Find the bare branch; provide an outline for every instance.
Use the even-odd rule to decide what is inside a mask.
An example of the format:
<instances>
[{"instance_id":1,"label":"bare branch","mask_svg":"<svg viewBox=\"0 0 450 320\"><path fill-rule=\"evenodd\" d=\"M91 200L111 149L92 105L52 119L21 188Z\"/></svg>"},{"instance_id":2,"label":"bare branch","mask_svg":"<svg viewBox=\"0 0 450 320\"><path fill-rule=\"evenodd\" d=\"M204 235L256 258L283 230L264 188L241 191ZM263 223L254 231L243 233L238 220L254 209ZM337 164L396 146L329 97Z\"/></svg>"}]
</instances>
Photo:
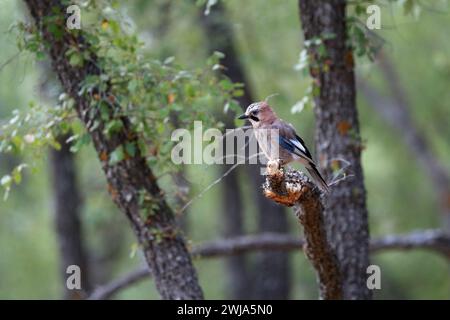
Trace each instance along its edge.
<instances>
[{"instance_id":1,"label":"bare branch","mask_svg":"<svg viewBox=\"0 0 450 320\"><path fill-rule=\"evenodd\" d=\"M225 256L243 254L256 251L271 250L283 251L302 250L305 243L303 239L290 235L274 233L262 233L264 234L246 235L233 238L213 240L196 246L190 251L195 258L215 258ZM419 230L403 235L388 235L372 240L370 247L372 253L377 253L388 250L414 250L421 249L430 250L443 255L445 257L450 259L450 236L441 230L437 229L431 229L427 230ZM98 287L89 298L93 300L98 299L108 299L121 290L138 282L151 275L147 266L142 266L103 286Z\"/></svg>"},{"instance_id":2,"label":"bare branch","mask_svg":"<svg viewBox=\"0 0 450 320\"><path fill-rule=\"evenodd\" d=\"M320 193L314 185L310 182L306 176L297 171L286 170L280 167L279 163L275 161L269 161L267 168L267 177L266 182L263 187L266 197L287 206L294 206L296 215L303 226L305 238L304 249L306 256L312 263L316 271L320 289L320 299L342 299L343 295L342 280L337 259L327 240L323 216L323 206L320 197Z\"/></svg>"},{"instance_id":3,"label":"bare branch","mask_svg":"<svg viewBox=\"0 0 450 320\"><path fill-rule=\"evenodd\" d=\"M110 298L114 295L121 290L139 282L140 281L150 276L150 271L147 266L142 266L137 269L103 286L97 287L94 291L89 298L89 300L105 300Z\"/></svg>"},{"instance_id":4,"label":"bare branch","mask_svg":"<svg viewBox=\"0 0 450 320\"><path fill-rule=\"evenodd\" d=\"M196 246L190 251L195 258L215 258L229 255L244 254L249 252L267 250L289 251L292 250L302 250L305 243L305 240L295 236L276 233L262 233L264 234L248 235L225 239L221 239L210 241ZM450 236L445 234L442 230L436 229L431 229L427 230L420 230L402 235L389 235L371 240L370 249L372 253L376 253L387 250L411 250L422 249L431 250L450 258Z\"/></svg>"},{"instance_id":5,"label":"bare branch","mask_svg":"<svg viewBox=\"0 0 450 320\"><path fill-rule=\"evenodd\" d=\"M304 242L304 240L297 237L280 233L264 233L257 235L247 235L233 238L216 240L199 245L193 248L192 255L199 258L212 258L231 255L242 254L249 252L256 251L272 250L285 251L296 249L302 249Z\"/></svg>"},{"instance_id":6,"label":"bare branch","mask_svg":"<svg viewBox=\"0 0 450 320\"><path fill-rule=\"evenodd\" d=\"M424 249L430 250L440 254L449 259L450 259L450 236L445 231L437 229L431 229L416 231L403 235L388 235L371 241L370 248L372 252L377 252L385 250L401 250Z\"/></svg>"}]
</instances>

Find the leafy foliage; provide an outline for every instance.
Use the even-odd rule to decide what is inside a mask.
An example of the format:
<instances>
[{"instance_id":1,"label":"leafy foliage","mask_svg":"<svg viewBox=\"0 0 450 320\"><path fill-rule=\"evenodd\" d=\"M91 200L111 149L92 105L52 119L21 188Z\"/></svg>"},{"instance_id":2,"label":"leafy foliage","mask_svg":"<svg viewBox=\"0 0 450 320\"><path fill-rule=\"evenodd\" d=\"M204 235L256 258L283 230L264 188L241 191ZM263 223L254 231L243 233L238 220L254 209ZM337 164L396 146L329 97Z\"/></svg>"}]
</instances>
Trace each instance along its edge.
<instances>
[{"instance_id":1,"label":"leafy foliage","mask_svg":"<svg viewBox=\"0 0 450 320\"><path fill-rule=\"evenodd\" d=\"M28 112L21 112L17 109L12 112L12 117L6 122L0 125L0 153L20 154L26 151L32 156L32 159L37 160L45 154L45 150L48 145L59 150L60 146L54 137L62 130L66 130L68 126L67 122L71 118L72 112L69 107L73 101L69 100L51 107L41 106L30 103ZM12 172L4 176L1 180L1 186L5 189L4 199L6 199L13 183L17 184L21 182L21 172L28 164L20 164L14 168Z\"/></svg>"},{"instance_id":2,"label":"leafy foliage","mask_svg":"<svg viewBox=\"0 0 450 320\"><path fill-rule=\"evenodd\" d=\"M126 22L119 10L117 2L104 1L88 2L84 3L85 14L94 16L93 23L85 23L82 30L73 30L81 33L89 44L88 49L72 46L65 54L70 64L75 67L82 68L86 62L95 63L102 72L98 75L90 75L80 85L79 96L88 96L90 103L89 115L91 122L86 129L82 127L73 114L73 99L64 94L60 96L61 103L55 106L35 107L22 118L18 112L2 129L2 142L0 152L24 152L30 146L40 151L48 146L58 147L54 137L58 134L71 129L75 135L68 141L73 143L71 150L75 152L90 142L89 132L99 127L101 121L104 134L108 137L122 129L122 117L127 117L138 137L137 145L131 144L120 146L108 156L110 165L119 162L129 156L134 156L138 149L146 158L148 163L158 172L176 169L170 160L170 152L174 143L170 140L171 131L178 128L192 128L194 120L201 120L204 126L221 126L214 118L214 113L219 110L238 107L233 98L242 94L241 86L220 75L222 53L216 52L208 59L202 68L189 70L177 63L175 57L169 57L162 61L147 57L142 53L144 45ZM20 23L11 29L17 32L19 49L35 54L38 59L43 58L44 49L47 45L33 26ZM59 27L49 29L57 35L63 32ZM48 23L57 25L58 17L50 18ZM11 184L6 177L4 185L8 191ZM25 137L33 137L33 143L27 143ZM114 113L109 112L114 104Z\"/></svg>"}]
</instances>

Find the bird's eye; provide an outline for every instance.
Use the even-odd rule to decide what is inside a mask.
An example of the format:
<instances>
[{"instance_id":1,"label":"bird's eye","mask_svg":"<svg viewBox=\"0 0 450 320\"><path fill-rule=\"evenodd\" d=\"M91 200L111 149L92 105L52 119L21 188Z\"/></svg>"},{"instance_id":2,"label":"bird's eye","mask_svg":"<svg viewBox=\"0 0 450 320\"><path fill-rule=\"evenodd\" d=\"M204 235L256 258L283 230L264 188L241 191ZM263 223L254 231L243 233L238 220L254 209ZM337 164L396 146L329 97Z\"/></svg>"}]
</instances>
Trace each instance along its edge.
<instances>
[{"instance_id":1,"label":"bird's eye","mask_svg":"<svg viewBox=\"0 0 450 320\"><path fill-rule=\"evenodd\" d=\"M253 111L251 113L252 115L256 115L260 112L257 110Z\"/></svg>"}]
</instances>

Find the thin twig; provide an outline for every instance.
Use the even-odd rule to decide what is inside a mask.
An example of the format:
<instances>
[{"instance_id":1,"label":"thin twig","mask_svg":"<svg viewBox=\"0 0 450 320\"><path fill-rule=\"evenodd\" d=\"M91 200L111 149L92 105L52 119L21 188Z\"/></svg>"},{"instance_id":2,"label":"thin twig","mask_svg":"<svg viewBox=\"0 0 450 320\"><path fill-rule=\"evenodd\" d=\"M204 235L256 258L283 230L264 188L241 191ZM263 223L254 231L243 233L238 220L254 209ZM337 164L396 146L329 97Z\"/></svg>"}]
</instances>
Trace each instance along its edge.
<instances>
[{"instance_id":1,"label":"thin twig","mask_svg":"<svg viewBox=\"0 0 450 320\"><path fill-rule=\"evenodd\" d=\"M222 175L211 183L204 189L198 194L187 202L177 213L178 214L182 214L188 207L192 205L194 201L200 198L213 187L219 183L227 176L238 166L242 164L245 164L245 156L243 162L239 162L239 161L233 165ZM249 160L262 154L260 152L249 157L248 160ZM234 154L232 155L225 156L222 158L235 157L235 156L239 157L239 155L237 155Z\"/></svg>"},{"instance_id":2,"label":"thin twig","mask_svg":"<svg viewBox=\"0 0 450 320\"><path fill-rule=\"evenodd\" d=\"M2 69L17 58L21 55L21 52L18 52L16 53L1 64L0 65L0 71L2 71Z\"/></svg>"}]
</instances>

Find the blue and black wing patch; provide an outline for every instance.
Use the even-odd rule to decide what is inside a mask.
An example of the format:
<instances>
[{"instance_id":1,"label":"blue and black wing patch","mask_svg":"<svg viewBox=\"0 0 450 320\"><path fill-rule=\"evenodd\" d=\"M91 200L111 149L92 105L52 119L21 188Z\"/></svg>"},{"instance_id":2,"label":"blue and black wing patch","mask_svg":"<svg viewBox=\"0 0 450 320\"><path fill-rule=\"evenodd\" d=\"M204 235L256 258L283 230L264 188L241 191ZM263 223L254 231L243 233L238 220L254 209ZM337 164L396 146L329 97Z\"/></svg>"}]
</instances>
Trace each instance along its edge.
<instances>
[{"instance_id":1,"label":"blue and black wing patch","mask_svg":"<svg viewBox=\"0 0 450 320\"><path fill-rule=\"evenodd\" d=\"M289 139L284 137L280 135L279 138L279 143L281 147L298 156L312 161L312 157L309 151L306 147L304 142L299 136L295 135L295 139Z\"/></svg>"},{"instance_id":2,"label":"blue and black wing patch","mask_svg":"<svg viewBox=\"0 0 450 320\"><path fill-rule=\"evenodd\" d=\"M307 160L309 162L305 166L308 171L315 182L324 192L328 192L329 188L325 180L321 175L313 161L311 154L307 148L304 142L298 135L294 134L294 138L287 138L280 135L279 138L279 143L281 147L285 149L291 153L296 155L302 158Z\"/></svg>"},{"instance_id":3,"label":"blue and black wing patch","mask_svg":"<svg viewBox=\"0 0 450 320\"><path fill-rule=\"evenodd\" d=\"M308 158L312 159L312 156L307 148L305 143L302 138L301 138L297 135L295 135L296 138L300 145L303 146L303 152Z\"/></svg>"}]
</instances>

